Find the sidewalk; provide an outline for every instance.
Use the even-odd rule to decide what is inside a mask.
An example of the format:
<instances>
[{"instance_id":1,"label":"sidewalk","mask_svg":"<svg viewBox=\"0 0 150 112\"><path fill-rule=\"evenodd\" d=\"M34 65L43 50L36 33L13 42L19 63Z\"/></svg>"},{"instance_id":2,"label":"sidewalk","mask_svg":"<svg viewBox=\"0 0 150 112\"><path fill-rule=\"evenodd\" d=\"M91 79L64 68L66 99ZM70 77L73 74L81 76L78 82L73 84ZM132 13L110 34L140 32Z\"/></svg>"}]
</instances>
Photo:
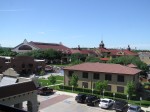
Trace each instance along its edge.
<instances>
[{"instance_id":1,"label":"sidewalk","mask_svg":"<svg viewBox=\"0 0 150 112\"><path fill-rule=\"evenodd\" d=\"M56 94L64 95L68 95L74 97L78 95L76 93L72 93L61 91L56 91Z\"/></svg>"},{"instance_id":2,"label":"sidewalk","mask_svg":"<svg viewBox=\"0 0 150 112\"><path fill-rule=\"evenodd\" d=\"M150 112L150 105L148 108L144 107L141 107L141 109L145 111L146 112L146 111Z\"/></svg>"}]
</instances>

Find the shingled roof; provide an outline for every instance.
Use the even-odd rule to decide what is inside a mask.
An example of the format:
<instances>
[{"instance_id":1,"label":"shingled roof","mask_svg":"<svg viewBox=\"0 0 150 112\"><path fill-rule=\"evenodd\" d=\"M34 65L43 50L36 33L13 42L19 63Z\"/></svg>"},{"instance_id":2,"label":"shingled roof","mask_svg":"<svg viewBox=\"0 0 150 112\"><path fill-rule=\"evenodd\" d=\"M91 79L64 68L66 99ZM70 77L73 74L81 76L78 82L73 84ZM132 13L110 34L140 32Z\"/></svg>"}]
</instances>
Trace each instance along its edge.
<instances>
[{"instance_id":1,"label":"shingled roof","mask_svg":"<svg viewBox=\"0 0 150 112\"><path fill-rule=\"evenodd\" d=\"M130 75L134 75L140 72L141 72L141 70L133 68L132 68L118 64L114 64L98 63L81 63L83 64L79 64L77 65L71 66L64 68L64 70L68 70L83 71L94 72L107 73L122 74Z\"/></svg>"}]
</instances>

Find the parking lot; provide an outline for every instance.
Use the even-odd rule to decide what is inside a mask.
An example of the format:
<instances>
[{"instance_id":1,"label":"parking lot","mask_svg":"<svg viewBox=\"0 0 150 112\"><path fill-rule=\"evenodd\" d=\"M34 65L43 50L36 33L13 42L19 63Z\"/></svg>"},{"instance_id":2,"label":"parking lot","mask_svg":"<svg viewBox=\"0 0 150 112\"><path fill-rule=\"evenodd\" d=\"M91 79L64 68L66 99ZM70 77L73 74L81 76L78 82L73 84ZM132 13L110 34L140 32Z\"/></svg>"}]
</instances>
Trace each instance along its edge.
<instances>
[{"instance_id":1,"label":"parking lot","mask_svg":"<svg viewBox=\"0 0 150 112\"><path fill-rule=\"evenodd\" d=\"M110 110L102 109L99 107L98 106L94 107L88 106L85 104L81 104L76 102L75 99L74 95L69 95L63 94L55 93L52 95L44 96L40 96L39 94L38 99L40 102L39 112L57 112L55 111L60 112L115 112L114 110Z\"/></svg>"}]
</instances>

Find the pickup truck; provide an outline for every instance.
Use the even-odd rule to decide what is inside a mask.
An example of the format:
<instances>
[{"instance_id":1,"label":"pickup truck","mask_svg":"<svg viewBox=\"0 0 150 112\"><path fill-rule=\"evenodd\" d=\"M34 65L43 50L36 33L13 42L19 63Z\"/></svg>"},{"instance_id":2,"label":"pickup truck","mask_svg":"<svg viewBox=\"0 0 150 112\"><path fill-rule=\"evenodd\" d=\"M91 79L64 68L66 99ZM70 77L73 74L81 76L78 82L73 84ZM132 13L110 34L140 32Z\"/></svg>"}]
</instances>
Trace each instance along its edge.
<instances>
[{"instance_id":1,"label":"pickup truck","mask_svg":"<svg viewBox=\"0 0 150 112\"><path fill-rule=\"evenodd\" d=\"M98 96L93 95L88 95L85 100L86 104L89 106L94 106L100 102L100 99L96 97Z\"/></svg>"},{"instance_id":2,"label":"pickup truck","mask_svg":"<svg viewBox=\"0 0 150 112\"><path fill-rule=\"evenodd\" d=\"M128 107L128 103L126 101L122 100L115 100L114 104L113 105L113 109L117 111L115 112L127 112Z\"/></svg>"},{"instance_id":3,"label":"pickup truck","mask_svg":"<svg viewBox=\"0 0 150 112\"><path fill-rule=\"evenodd\" d=\"M75 98L75 99L77 102L78 103L85 103L85 100L87 96L86 94L79 93Z\"/></svg>"},{"instance_id":4,"label":"pickup truck","mask_svg":"<svg viewBox=\"0 0 150 112\"><path fill-rule=\"evenodd\" d=\"M37 93L41 95L45 95L49 94L53 92L53 89L52 89L48 87L39 87L37 91Z\"/></svg>"}]
</instances>

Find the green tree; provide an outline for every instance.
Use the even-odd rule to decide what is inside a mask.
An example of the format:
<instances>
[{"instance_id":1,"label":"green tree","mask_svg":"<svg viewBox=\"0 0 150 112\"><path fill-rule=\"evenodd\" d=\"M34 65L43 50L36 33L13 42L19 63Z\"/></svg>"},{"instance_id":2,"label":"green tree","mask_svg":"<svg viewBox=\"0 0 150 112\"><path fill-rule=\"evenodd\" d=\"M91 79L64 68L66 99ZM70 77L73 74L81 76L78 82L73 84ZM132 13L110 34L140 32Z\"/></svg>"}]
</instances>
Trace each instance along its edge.
<instances>
[{"instance_id":1,"label":"green tree","mask_svg":"<svg viewBox=\"0 0 150 112\"><path fill-rule=\"evenodd\" d=\"M104 80L105 81L98 81L95 83L96 89L100 91L101 92L105 89L106 89L108 85L108 81Z\"/></svg>"},{"instance_id":2,"label":"green tree","mask_svg":"<svg viewBox=\"0 0 150 112\"><path fill-rule=\"evenodd\" d=\"M45 71L43 70L42 71L41 69L40 74L42 77L45 73Z\"/></svg>"},{"instance_id":3,"label":"green tree","mask_svg":"<svg viewBox=\"0 0 150 112\"><path fill-rule=\"evenodd\" d=\"M131 56L123 56L115 58L114 58L107 63L112 63L125 65L132 64L130 63L134 64L140 69L144 71L147 71L148 69L147 64L145 64L145 63L141 61L139 57Z\"/></svg>"},{"instance_id":4,"label":"green tree","mask_svg":"<svg viewBox=\"0 0 150 112\"><path fill-rule=\"evenodd\" d=\"M70 83L71 86L78 87L78 76L74 74L73 74L71 78Z\"/></svg>"},{"instance_id":5,"label":"green tree","mask_svg":"<svg viewBox=\"0 0 150 112\"><path fill-rule=\"evenodd\" d=\"M102 62L100 59L100 58L93 56L88 56L85 61L88 62Z\"/></svg>"},{"instance_id":6,"label":"green tree","mask_svg":"<svg viewBox=\"0 0 150 112\"><path fill-rule=\"evenodd\" d=\"M50 82L50 83L54 85L56 82L56 77L52 75L48 77L48 79Z\"/></svg>"},{"instance_id":7,"label":"green tree","mask_svg":"<svg viewBox=\"0 0 150 112\"><path fill-rule=\"evenodd\" d=\"M79 61L84 62L86 58L86 55L78 53L75 53L70 56L72 64L74 62L75 62Z\"/></svg>"},{"instance_id":8,"label":"green tree","mask_svg":"<svg viewBox=\"0 0 150 112\"><path fill-rule=\"evenodd\" d=\"M128 81L126 86L126 88L127 86L126 91L130 98L131 98L135 91L135 86L133 82L134 81Z\"/></svg>"}]
</instances>

